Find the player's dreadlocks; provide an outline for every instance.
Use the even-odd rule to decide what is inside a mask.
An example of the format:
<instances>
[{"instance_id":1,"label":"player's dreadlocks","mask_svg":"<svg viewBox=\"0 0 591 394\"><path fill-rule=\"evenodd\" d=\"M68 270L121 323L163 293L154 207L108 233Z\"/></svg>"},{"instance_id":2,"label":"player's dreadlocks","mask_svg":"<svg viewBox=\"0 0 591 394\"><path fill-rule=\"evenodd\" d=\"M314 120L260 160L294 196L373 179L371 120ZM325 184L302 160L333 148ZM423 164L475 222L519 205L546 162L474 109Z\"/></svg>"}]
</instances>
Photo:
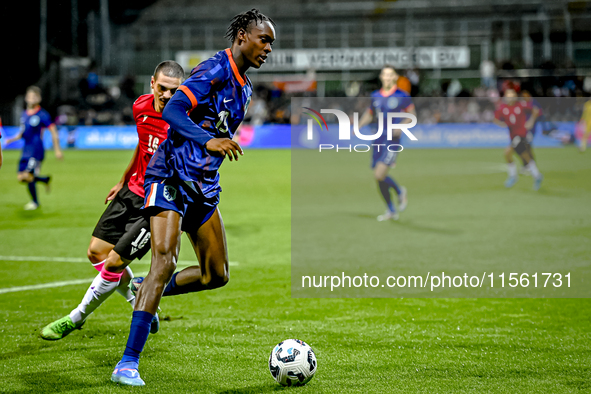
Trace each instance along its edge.
<instances>
[{"instance_id":1,"label":"player's dreadlocks","mask_svg":"<svg viewBox=\"0 0 591 394\"><path fill-rule=\"evenodd\" d=\"M258 9L253 8L249 11L234 16L225 36L227 38L233 43L240 29L242 29L248 32L251 22L255 22L255 25L259 23L263 23L265 21L269 21L275 27L275 22L270 18L261 13L260 13Z\"/></svg>"}]
</instances>

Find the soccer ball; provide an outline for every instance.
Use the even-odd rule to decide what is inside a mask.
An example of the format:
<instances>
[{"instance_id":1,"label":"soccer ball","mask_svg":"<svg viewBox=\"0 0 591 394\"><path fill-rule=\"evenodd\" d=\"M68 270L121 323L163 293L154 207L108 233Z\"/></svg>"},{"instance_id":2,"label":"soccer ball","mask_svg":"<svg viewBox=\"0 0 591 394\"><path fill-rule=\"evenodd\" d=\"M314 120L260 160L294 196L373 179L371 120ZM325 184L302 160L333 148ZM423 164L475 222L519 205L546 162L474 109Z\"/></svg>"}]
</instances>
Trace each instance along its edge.
<instances>
[{"instance_id":1,"label":"soccer ball","mask_svg":"<svg viewBox=\"0 0 591 394\"><path fill-rule=\"evenodd\" d=\"M275 346L271 353L269 360L269 369L274 379L283 386L302 386L312 379L317 369L317 363L315 354L311 347L303 341L296 339L288 339Z\"/></svg>"}]
</instances>

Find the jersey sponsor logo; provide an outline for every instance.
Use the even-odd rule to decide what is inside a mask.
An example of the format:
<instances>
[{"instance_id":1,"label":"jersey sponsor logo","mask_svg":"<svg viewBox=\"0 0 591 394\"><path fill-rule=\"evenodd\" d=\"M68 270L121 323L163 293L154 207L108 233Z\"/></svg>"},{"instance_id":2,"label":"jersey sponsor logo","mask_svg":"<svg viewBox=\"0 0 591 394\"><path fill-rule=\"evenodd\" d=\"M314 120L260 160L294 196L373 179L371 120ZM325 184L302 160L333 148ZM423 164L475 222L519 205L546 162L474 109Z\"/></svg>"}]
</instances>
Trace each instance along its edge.
<instances>
[{"instance_id":1,"label":"jersey sponsor logo","mask_svg":"<svg viewBox=\"0 0 591 394\"><path fill-rule=\"evenodd\" d=\"M40 120L39 116L35 115L34 115L29 118L29 122L30 126L35 127L39 125L40 121Z\"/></svg>"},{"instance_id":2,"label":"jersey sponsor logo","mask_svg":"<svg viewBox=\"0 0 591 394\"><path fill-rule=\"evenodd\" d=\"M172 201L176 199L177 190L172 186L168 185L167 184L164 188L163 194L164 198L168 201Z\"/></svg>"}]
</instances>

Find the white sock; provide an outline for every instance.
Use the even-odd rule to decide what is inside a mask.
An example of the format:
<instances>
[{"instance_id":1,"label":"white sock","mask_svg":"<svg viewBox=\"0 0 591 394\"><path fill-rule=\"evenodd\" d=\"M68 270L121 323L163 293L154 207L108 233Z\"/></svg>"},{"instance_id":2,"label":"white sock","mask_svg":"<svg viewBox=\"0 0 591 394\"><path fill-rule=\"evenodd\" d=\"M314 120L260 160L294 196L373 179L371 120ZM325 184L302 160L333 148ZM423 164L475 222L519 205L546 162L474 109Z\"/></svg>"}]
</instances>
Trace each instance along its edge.
<instances>
[{"instance_id":1,"label":"white sock","mask_svg":"<svg viewBox=\"0 0 591 394\"><path fill-rule=\"evenodd\" d=\"M537 179L538 178L542 175L541 174L534 160L531 160L528 164L528 166L531 172L533 177Z\"/></svg>"},{"instance_id":2,"label":"white sock","mask_svg":"<svg viewBox=\"0 0 591 394\"><path fill-rule=\"evenodd\" d=\"M70 317L75 324L83 321L108 298L116 289L119 282L111 282L104 279L103 280L100 271L91 284L78 307L71 311Z\"/></svg>"},{"instance_id":3,"label":"white sock","mask_svg":"<svg viewBox=\"0 0 591 394\"><path fill-rule=\"evenodd\" d=\"M507 164L508 173L509 177L516 177L517 175L517 168L515 162L513 162Z\"/></svg>"},{"instance_id":4,"label":"white sock","mask_svg":"<svg viewBox=\"0 0 591 394\"><path fill-rule=\"evenodd\" d=\"M126 267L125 272L124 270L122 276L116 290L120 294L126 299L126 301L130 303L133 309L135 306L135 297L129 288L129 284L131 280L134 276L132 271L130 267Z\"/></svg>"}]
</instances>

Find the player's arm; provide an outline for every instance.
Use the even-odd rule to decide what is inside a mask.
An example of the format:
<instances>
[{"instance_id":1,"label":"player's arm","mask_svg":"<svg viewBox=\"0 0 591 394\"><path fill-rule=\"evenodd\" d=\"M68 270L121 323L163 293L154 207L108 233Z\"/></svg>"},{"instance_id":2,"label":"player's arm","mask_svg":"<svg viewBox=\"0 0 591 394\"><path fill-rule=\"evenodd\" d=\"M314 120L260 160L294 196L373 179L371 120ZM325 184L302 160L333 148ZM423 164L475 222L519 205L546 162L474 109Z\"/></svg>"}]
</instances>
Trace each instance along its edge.
<instances>
[{"instance_id":1,"label":"player's arm","mask_svg":"<svg viewBox=\"0 0 591 394\"><path fill-rule=\"evenodd\" d=\"M55 124L51 124L48 128L48 129L52 135L52 138L55 155L58 160L62 160L63 158L63 154L60 147L58 130Z\"/></svg>"},{"instance_id":2,"label":"player's arm","mask_svg":"<svg viewBox=\"0 0 591 394\"><path fill-rule=\"evenodd\" d=\"M371 122L373 118L373 112L371 108L367 108L365 112L364 112L359 120L359 123L358 128L360 129L365 126L371 123Z\"/></svg>"},{"instance_id":3,"label":"player's arm","mask_svg":"<svg viewBox=\"0 0 591 394\"><path fill-rule=\"evenodd\" d=\"M131 177L135 162L139 153L139 142L134 151L134 152L130 161L122 176L121 180L110 190L108 195L105 200L106 205L108 201L112 201L125 184L128 182Z\"/></svg>"},{"instance_id":4,"label":"player's arm","mask_svg":"<svg viewBox=\"0 0 591 394\"><path fill-rule=\"evenodd\" d=\"M244 155L241 147L234 141L228 138L214 138L201 127L191 120L188 114L197 106L200 98L204 100L209 92L211 84L210 80L205 79L203 80L192 80L191 89L185 85L181 85L166 106L162 114L162 119L168 123L171 128L187 139L191 140L206 148L208 151L217 153L223 156L227 155L230 160L237 160L239 155Z\"/></svg>"},{"instance_id":5,"label":"player's arm","mask_svg":"<svg viewBox=\"0 0 591 394\"><path fill-rule=\"evenodd\" d=\"M14 136L10 138L6 139L5 144L5 146L9 145L11 143L19 140L22 138L24 131L25 130L21 130L19 133Z\"/></svg>"},{"instance_id":6,"label":"player's arm","mask_svg":"<svg viewBox=\"0 0 591 394\"><path fill-rule=\"evenodd\" d=\"M407 107L402 110L402 112L408 113L414 115L416 118L416 110L414 104L410 103ZM402 129L397 129L393 131L393 136L398 137L400 137L402 133ZM405 124L412 123L412 119L408 118L403 118L405 119L401 120L399 124Z\"/></svg>"},{"instance_id":7,"label":"player's arm","mask_svg":"<svg viewBox=\"0 0 591 394\"><path fill-rule=\"evenodd\" d=\"M496 118L494 118L493 121L493 123L501 127L508 127L506 123Z\"/></svg>"},{"instance_id":8,"label":"player's arm","mask_svg":"<svg viewBox=\"0 0 591 394\"><path fill-rule=\"evenodd\" d=\"M531 116L530 117L526 122L524 126L528 131L532 129L534 125L536 120L538 117L540 112L539 108L535 107L533 107Z\"/></svg>"}]
</instances>

